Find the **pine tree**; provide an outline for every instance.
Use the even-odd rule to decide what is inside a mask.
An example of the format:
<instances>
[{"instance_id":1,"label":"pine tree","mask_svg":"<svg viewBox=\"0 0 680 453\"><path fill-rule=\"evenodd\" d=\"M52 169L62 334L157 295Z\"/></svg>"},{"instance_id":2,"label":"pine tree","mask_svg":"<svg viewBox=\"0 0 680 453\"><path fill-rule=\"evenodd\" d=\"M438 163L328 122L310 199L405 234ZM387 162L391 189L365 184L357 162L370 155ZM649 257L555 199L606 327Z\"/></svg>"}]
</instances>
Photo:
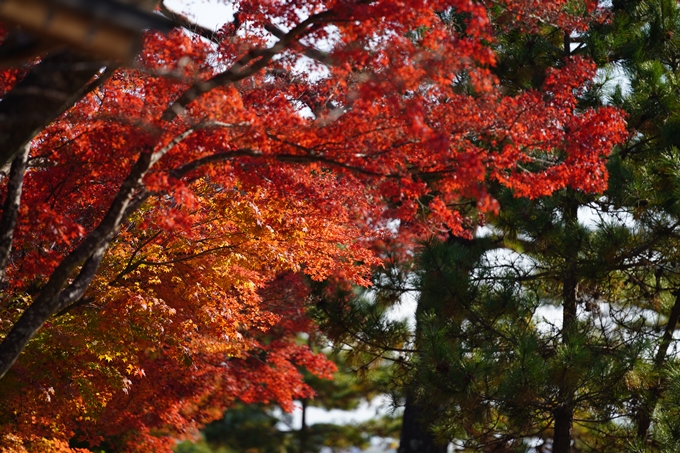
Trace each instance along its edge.
<instances>
[{"instance_id":1,"label":"pine tree","mask_svg":"<svg viewBox=\"0 0 680 453\"><path fill-rule=\"evenodd\" d=\"M492 224L505 243L530 258L530 263L503 274L504 285L495 277L486 280L492 295L500 288L519 285L513 298L528 312L550 302L561 308L561 323L541 333L532 318L514 316L513 323L526 326L526 332L516 331L506 337L514 340L502 347L493 344L504 336L491 320L502 318L503 311L497 309L478 318L485 321L478 324L470 314L466 318L468 329L458 342L445 341L452 319L439 310L427 320L431 340L422 344L419 357L429 357L430 374L418 374L425 393L440 406L446 395L451 396L453 415L439 415L435 428L443 438L456 439L474 450L492 448L503 451L528 450L526 439L539 438L555 452L584 451L676 451L678 440L673 412L668 410L677 376L677 362L671 346L680 313L677 273L678 182L677 117L677 57L678 5L674 2L613 2L611 21L595 27L586 35L564 40L565 53L578 52L589 54L604 66L607 60L624 69L631 89L607 91L605 83L596 83L582 97L583 105L615 103L629 111L630 140L616 152L609 165L612 182L604 198L567 189L548 198L533 200L518 199L508 192L497 194L502 209ZM501 78L511 89L536 82L535 73L515 71ZM511 69L514 63L528 64L512 53L517 37L507 36L500 69ZM522 56L537 62L540 68L554 50L543 42L540 58L531 54L538 43L534 40ZM483 331L497 331L489 339L474 346L472 328L475 323ZM438 285L468 292L454 277L440 278ZM589 208L596 225L586 226L578 220L583 208ZM454 368L471 370L460 380L444 374ZM439 275L427 261L420 261L421 274ZM476 274L499 275L499 270L476 268ZM443 352L466 345L465 353L449 355ZM462 409L473 394L473 408L467 416ZM537 365L515 370L512 364L533 362ZM459 382L466 392L456 393L449 382ZM515 414L512 407L524 407L530 414ZM482 305L488 296L477 296L474 303ZM483 443L484 438L492 439L493 447ZM461 265L458 257L449 267ZM486 421L475 418L488 413ZM497 388L492 377L500 376ZM521 400L513 400L512 395L522 395ZM515 424L525 419L525 426Z\"/></svg>"}]
</instances>

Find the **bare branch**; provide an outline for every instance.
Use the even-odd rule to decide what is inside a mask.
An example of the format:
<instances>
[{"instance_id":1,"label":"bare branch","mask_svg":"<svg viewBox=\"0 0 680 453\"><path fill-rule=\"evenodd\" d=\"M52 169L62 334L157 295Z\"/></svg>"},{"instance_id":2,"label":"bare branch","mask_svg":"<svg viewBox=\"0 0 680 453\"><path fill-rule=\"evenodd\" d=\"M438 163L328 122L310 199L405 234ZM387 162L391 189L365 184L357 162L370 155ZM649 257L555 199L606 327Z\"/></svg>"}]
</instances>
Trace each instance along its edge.
<instances>
[{"instance_id":1,"label":"bare branch","mask_svg":"<svg viewBox=\"0 0 680 453\"><path fill-rule=\"evenodd\" d=\"M199 25L192 21L187 17L171 10L164 2L161 2L159 6L161 14L168 18L178 25L197 35L217 44L219 42L214 31Z\"/></svg>"},{"instance_id":2,"label":"bare branch","mask_svg":"<svg viewBox=\"0 0 680 453\"><path fill-rule=\"evenodd\" d=\"M300 44L303 49L303 54L309 58L313 59L325 64L330 64L330 61L327 55L323 52L316 49L312 47ZM279 39L283 39L286 34L284 31L272 24L266 24L264 27L267 31Z\"/></svg>"},{"instance_id":3,"label":"bare branch","mask_svg":"<svg viewBox=\"0 0 680 453\"><path fill-rule=\"evenodd\" d=\"M279 154L273 154L269 155L250 148L243 148L237 150L217 153L197 159L171 172L171 176L178 179L195 170L202 166L233 159L241 157L249 157L274 160L285 163L296 164L304 164L319 163L334 167L341 168L356 173L377 177L397 178L402 176L395 174L384 174L351 165L321 156L315 155Z\"/></svg>"},{"instance_id":4,"label":"bare branch","mask_svg":"<svg viewBox=\"0 0 680 453\"><path fill-rule=\"evenodd\" d=\"M101 71L102 64L70 51L64 51L47 57L31 69L24 79L5 95L0 103L0 167L12 160L17 153L49 124L108 77L112 71L105 71L94 83L89 82Z\"/></svg>"}]
</instances>

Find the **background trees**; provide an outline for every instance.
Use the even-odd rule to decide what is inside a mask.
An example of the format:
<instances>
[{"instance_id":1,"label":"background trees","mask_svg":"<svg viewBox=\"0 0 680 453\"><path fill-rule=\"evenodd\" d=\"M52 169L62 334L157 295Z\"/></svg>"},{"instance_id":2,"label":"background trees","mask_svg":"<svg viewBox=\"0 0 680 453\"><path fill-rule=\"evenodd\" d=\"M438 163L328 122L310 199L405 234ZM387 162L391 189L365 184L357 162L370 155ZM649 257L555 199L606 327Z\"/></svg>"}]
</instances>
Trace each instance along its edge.
<instances>
[{"instance_id":1,"label":"background trees","mask_svg":"<svg viewBox=\"0 0 680 453\"><path fill-rule=\"evenodd\" d=\"M315 397L297 402L301 407L301 419L298 423L291 414L284 413L274 405L253 404L249 405L240 404L229 408L222 418L206 426L202 432L203 439L197 443L185 442L174 449L175 453L224 452L238 452L242 451L282 453L318 452L324 449L340 452L358 448L368 448L379 436L383 444L388 445L389 439L398 437L400 422L398 417L385 415L362 422L350 421L342 422L334 421L323 423L312 419L310 408L314 407L329 411L336 409L353 410L374 397L383 389L377 385L384 370L374 370L359 377L343 360L343 355L332 355L332 360L339 366L333 380L320 379L310 374L305 375L305 380L315 391Z\"/></svg>"}]
</instances>

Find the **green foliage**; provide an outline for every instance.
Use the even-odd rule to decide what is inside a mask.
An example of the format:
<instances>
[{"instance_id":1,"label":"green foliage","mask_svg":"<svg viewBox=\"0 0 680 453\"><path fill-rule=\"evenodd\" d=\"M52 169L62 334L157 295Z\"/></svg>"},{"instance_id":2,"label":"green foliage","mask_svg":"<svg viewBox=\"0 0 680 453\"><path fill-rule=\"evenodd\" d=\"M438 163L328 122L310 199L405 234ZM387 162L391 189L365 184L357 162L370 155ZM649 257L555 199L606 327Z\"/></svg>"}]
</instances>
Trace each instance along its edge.
<instances>
[{"instance_id":1,"label":"green foliage","mask_svg":"<svg viewBox=\"0 0 680 453\"><path fill-rule=\"evenodd\" d=\"M279 419L268 412L265 407L259 404L246 405L241 403L225 412L224 417L220 420L210 424L202 431L206 441L209 445L222 446L227 453L251 451L265 453L286 453L286 436L276 428Z\"/></svg>"},{"instance_id":2,"label":"green foliage","mask_svg":"<svg viewBox=\"0 0 680 453\"><path fill-rule=\"evenodd\" d=\"M221 448L213 448L201 440L197 443L186 441L179 443L173 450L174 453L228 453L227 449Z\"/></svg>"},{"instance_id":3,"label":"green foliage","mask_svg":"<svg viewBox=\"0 0 680 453\"><path fill-rule=\"evenodd\" d=\"M539 280L522 285L513 273L495 274L481 261L471 271L458 244L428 242L420 255L421 302L432 308L419 318L420 339L417 372L413 381L418 383L420 401L427 404L437 416L430 422L438 434L474 450L508 443L508 439L518 439L547 435L552 421L552 413L561 402L557 396L562 387L575 388L575 409L580 416L596 424L625 392L620 377L634 368L634 359L640 352L641 345L610 334L605 340L592 319L579 322L567 343L561 342L558 329L541 330L537 328L535 313L538 307L548 301L558 299L559 284ZM572 238L563 227L556 230ZM560 265L556 258L552 264ZM435 301L442 304L435 308Z\"/></svg>"}]
</instances>

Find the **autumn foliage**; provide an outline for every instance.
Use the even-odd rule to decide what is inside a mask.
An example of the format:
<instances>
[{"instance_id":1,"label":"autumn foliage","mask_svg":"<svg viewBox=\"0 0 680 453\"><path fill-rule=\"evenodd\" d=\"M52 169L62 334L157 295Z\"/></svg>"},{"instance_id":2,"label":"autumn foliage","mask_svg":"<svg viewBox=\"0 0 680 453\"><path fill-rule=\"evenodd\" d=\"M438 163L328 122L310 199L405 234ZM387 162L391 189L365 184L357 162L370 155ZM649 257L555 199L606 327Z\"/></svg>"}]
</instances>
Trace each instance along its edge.
<instances>
[{"instance_id":1,"label":"autumn foliage","mask_svg":"<svg viewBox=\"0 0 680 453\"><path fill-rule=\"evenodd\" d=\"M294 398L313 394L302 382L297 366L327 377L334 366L295 341L297 334L314 328L305 316L306 278L321 280L333 275L366 286L369 267L378 264L368 246L399 219L404 237L447 231L463 235L466 221L455 207L472 199L481 214L498 208L487 190L489 182L503 184L523 196L538 197L568 186L590 192L606 188L605 160L613 145L625 137L623 117L616 108L578 109L576 96L595 75L595 65L581 58L569 58L548 73L542 90L504 96L490 70L494 63L492 17L517 16L524 25L539 26L541 17L573 30L585 23L582 17L564 12L564 2L513 1L482 3L467 1L307 1L303 2L241 1L237 21L225 25L209 42L178 29L167 36L149 31L136 68L119 70L36 136L31 145L0 311L0 357L16 340L20 316L33 310L46 314L42 328L27 344L21 357L0 382L0 448L9 451L68 451L68 445L107 446L115 451L168 451L175 439L190 435L237 399L249 402L275 400L289 409ZM10 91L16 79L8 72L0 92ZM583 5L583 14L592 14L593 5ZM77 298L68 295L86 285Z\"/></svg>"}]
</instances>

